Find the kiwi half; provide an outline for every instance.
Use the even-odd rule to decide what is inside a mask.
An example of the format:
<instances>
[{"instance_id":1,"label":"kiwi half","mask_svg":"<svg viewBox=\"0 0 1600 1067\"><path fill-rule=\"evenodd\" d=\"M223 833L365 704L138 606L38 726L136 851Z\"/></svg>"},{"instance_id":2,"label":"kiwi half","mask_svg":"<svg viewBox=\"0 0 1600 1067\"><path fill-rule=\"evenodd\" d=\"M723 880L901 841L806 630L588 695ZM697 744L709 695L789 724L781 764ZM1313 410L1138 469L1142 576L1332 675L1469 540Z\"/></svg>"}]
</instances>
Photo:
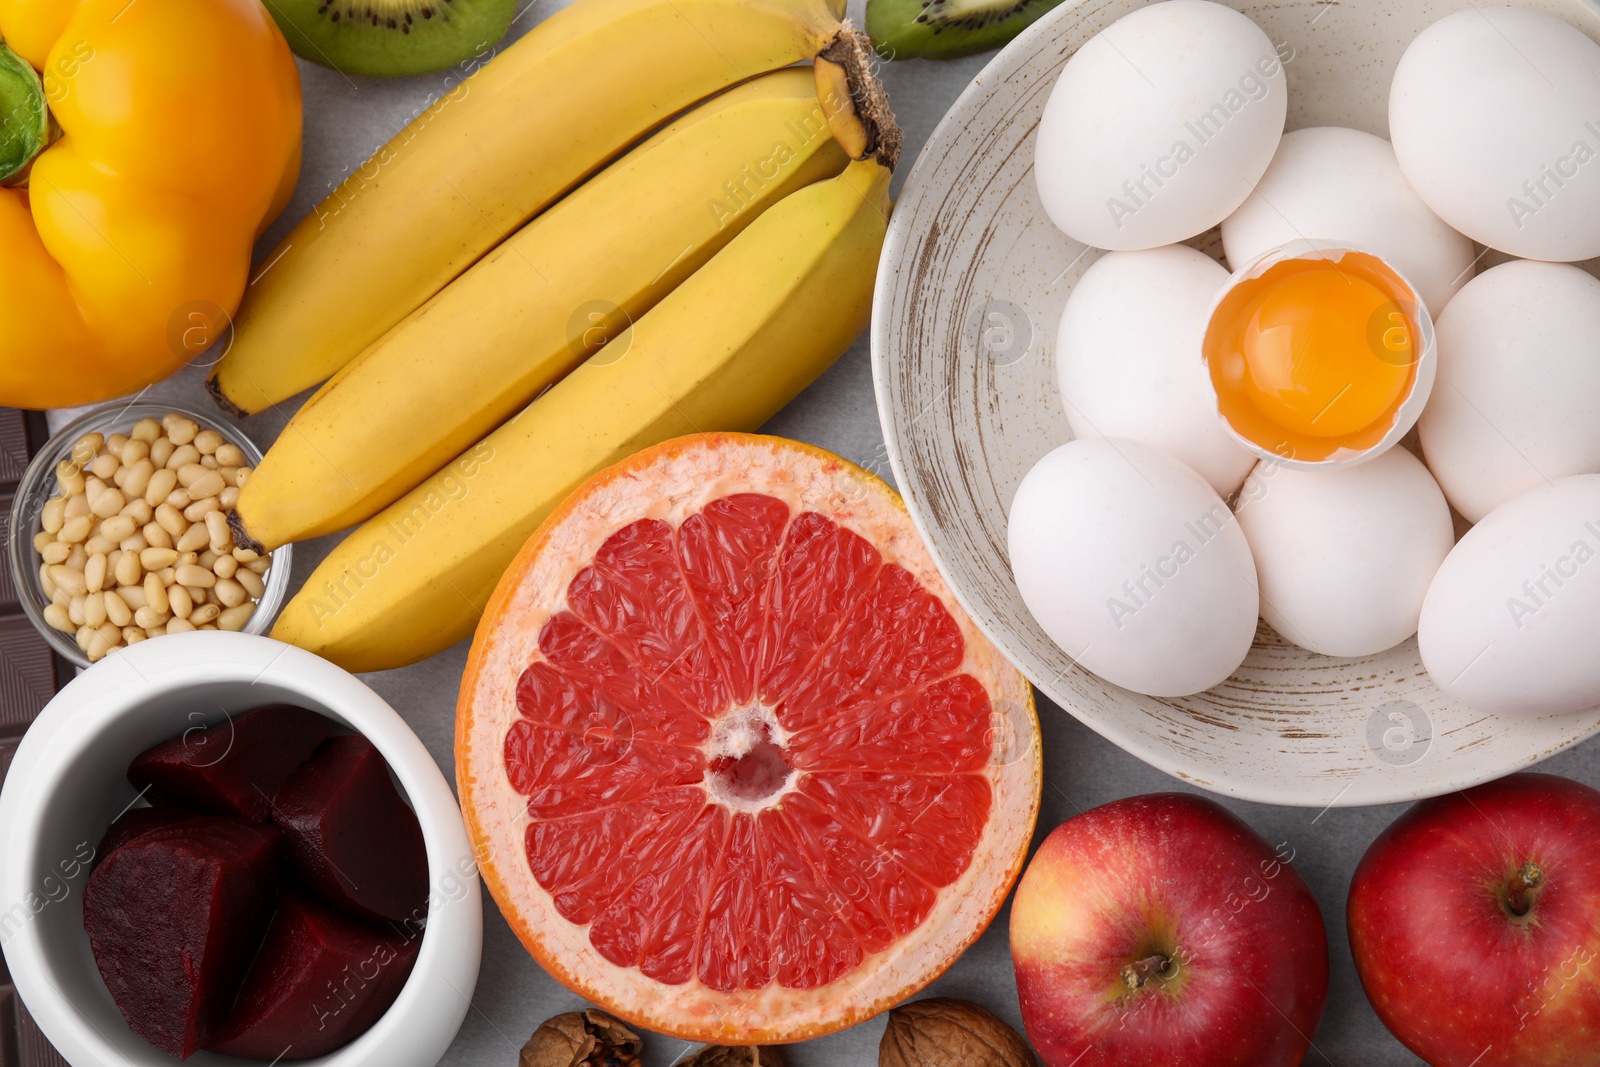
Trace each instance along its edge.
<instances>
[{"instance_id":1,"label":"kiwi half","mask_svg":"<svg viewBox=\"0 0 1600 1067\"><path fill-rule=\"evenodd\" d=\"M440 71L482 53L504 36L515 8L515 0L264 0L267 7L295 53L312 62L346 73L375 76L404 76Z\"/></svg>"},{"instance_id":2,"label":"kiwi half","mask_svg":"<svg viewBox=\"0 0 1600 1067\"><path fill-rule=\"evenodd\" d=\"M1062 0L866 0L865 24L875 50L886 58L951 58L1000 47Z\"/></svg>"}]
</instances>

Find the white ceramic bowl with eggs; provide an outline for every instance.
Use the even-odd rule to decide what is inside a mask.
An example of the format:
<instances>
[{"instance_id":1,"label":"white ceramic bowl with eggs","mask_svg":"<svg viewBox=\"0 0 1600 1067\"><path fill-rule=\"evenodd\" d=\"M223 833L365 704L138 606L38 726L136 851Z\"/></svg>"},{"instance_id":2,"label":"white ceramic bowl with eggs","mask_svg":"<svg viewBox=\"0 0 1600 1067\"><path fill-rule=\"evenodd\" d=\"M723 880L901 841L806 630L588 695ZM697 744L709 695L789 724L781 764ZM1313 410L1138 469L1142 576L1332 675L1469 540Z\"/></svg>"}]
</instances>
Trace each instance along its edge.
<instances>
[{"instance_id":1,"label":"white ceramic bowl with eggs","mask_svg":"<svg viewBox=\"0 0 1600 1067\"><path fill-rule=\"evenodd\" d=\"M0 938L11 979L38 1027L72 1067L167 1067L178 1062L130 1031L97 970L83 923L82 892L92 851L111 822L137 798L125 775L130 760L148 747L189 730L225 726L230 713L279 702L308 707L365 735L381 753L421 824L430 874L427 925L413 971L393 1005L370 1029L340 1050L304 1063L322 1067L432 1067L449 1047L468 1010L482 956L482 906L473 854L453 793L426 748L395 711L357 678L311 653L256 635L194 631L120 649L72 681L50 702L23 738L0 793ZM202 1051L184 1062L199 1067L261 1063Z\"/></svg>"},{"instance_id":2,"label":"white ceramic bowl with eggs","mask_svg":"<svg viewBox=\"0 0 1600 1067\"><path fill-rule=\"evenodd\" d=\"M1314 807L1403 801L1450 791L1530 765L1600 730L1600 707L1561 715L1494 716L1447 697L1429 680L1414 637L1378 654L1339 659L1307 652L1262 624L1242 666L1220 685L1193 696L1156 698L1124 690L1086 671L1053 641L1025 604L1012 577L1007 517L1020 482L1041 458L1073 437L1057 378L1055 347L1063 309L1077 281L1104 254L1068 237L1051 224L1032 172L1038 123L1063 67L1079 47L1122 17L1149 5L1141 0L1065 2L1017 38L979 75L940 124L910 172L893 217L881 266L872 329L875 384L891 464L912 515L959 599L987 633L1054 702L1115 743L1163 770L1214 791L1263 802ZM1288 90L1287 131L1336 125L1388 138L1390 88L1402 54L1419 33L1443 17L1474 7L1468 0L1227 0L1265 32L1283 57ZM1600 6L1587 0L1526 0L1509 5L1552 14L1600 41ZM1186 243L1221 260L1223 236L1214 229ZM1478 260L1480 270L1508 258L1492 251ZM1418 278L1424 290L1454 281ZM1580 265L1600 274L1600 260Z\"/></svg>"}]
</instances>

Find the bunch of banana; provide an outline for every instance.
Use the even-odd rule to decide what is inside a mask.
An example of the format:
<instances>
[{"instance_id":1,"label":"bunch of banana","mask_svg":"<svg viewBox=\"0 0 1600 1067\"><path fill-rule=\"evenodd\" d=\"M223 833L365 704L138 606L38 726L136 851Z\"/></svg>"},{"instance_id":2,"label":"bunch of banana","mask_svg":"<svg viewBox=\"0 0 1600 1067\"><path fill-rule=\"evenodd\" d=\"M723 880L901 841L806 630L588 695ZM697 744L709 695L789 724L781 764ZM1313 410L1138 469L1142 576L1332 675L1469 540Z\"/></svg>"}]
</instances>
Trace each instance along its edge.
<instances>
[{"instance_id":1,"label":"bunch of banana","mask_svg":"<svg viewBox=\"0 0 1600 1067\"><path fill-rule=\"evenodd\" d=\"M838 37L844 0L580 0L547 19L433 103L355 172L286 238L247 290L235 326L235 342L208 382L216 399L237 414L259 411L326 379L526 222L634 141L692 103L746 79L816 56Z\"/></svg>"},{"instance_id":2,"label":"bunch of banana","mask_svg":"<svg viewBox=\"0 0 1600 1067\"><path fill-rule=\"evenodd\" d=\"M660 303L517 416L351 534L325 559L279 616L271 636L315 652L354 672L394 668L422 659L470 635L502 572L546 515L591 474L645 446L701 430L754 430L822 372L866 326L888 211L889 166L872 158L850 163L839 175L793 192L754 221Z\"/></svg>"},{"instance_id":3,"label":"bunch of banana","mask_svg":"<svg viewBox=\"0 0 1600 1067\"><path fill-rule=\"evenodd\" d=\"M541 214L341 370L301 408L239 495L236 522L252 543L273 547L342 529L371 517L490 432L656 304L771 205L797 189L839 173L849 160L831 133L809 67L769 73L699 106Z\"/></svg>"}]
</instances>

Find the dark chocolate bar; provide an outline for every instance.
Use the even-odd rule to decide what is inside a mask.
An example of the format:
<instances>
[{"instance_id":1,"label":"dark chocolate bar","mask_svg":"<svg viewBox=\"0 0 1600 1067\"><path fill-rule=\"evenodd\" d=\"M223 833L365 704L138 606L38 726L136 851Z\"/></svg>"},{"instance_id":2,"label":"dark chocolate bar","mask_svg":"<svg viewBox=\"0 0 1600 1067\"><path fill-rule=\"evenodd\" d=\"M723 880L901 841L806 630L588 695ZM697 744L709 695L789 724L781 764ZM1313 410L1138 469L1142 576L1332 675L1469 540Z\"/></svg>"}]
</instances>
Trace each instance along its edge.
<instances>
[{"instance_id":1,"label":"dark chocolate bar","mask_svg":"<svg viewBox=\"0 0 1600 1067\"><path fill-rule=\"evenodd\" d=\"M57 657L22 612L8 566L0 565L0 782L8 770L22 735L58 689L73 674L71 665ZM17 997L4 963L0 958L0 1067L67 1067L65 1060L48 1042ZM16 488L32 455L49 439L43 414L0 407L0 529L4 529Z\"/></svg>"}]
</instances>

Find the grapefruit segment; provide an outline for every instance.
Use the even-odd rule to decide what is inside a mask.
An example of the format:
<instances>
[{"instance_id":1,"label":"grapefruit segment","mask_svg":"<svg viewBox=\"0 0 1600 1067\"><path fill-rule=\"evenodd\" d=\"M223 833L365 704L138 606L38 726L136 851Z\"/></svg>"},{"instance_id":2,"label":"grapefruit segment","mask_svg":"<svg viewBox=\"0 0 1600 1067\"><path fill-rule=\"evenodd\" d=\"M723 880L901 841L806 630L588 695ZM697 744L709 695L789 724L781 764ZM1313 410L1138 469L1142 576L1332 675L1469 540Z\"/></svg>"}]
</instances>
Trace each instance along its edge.
<instances>
[{"instance_id":1,"label":"grapefruit segment","mask_svg":"<svg viewBox=\"0 0 1600 1067\"><path fill-rule=\"evenodd\" d=\"M890 488L834 456L792 441L719 433L667 442L596 476L544 522L503 579L474 640L457 715L457 781L488 885L529 951L562 982L625 1019L688 1039L748 1043L794 1040L837 1029L879 1012L932 980L987 926L1019 871L1037 811L1041 767L1030 689L959 610Z\"/></svg>"}]
</instances>

